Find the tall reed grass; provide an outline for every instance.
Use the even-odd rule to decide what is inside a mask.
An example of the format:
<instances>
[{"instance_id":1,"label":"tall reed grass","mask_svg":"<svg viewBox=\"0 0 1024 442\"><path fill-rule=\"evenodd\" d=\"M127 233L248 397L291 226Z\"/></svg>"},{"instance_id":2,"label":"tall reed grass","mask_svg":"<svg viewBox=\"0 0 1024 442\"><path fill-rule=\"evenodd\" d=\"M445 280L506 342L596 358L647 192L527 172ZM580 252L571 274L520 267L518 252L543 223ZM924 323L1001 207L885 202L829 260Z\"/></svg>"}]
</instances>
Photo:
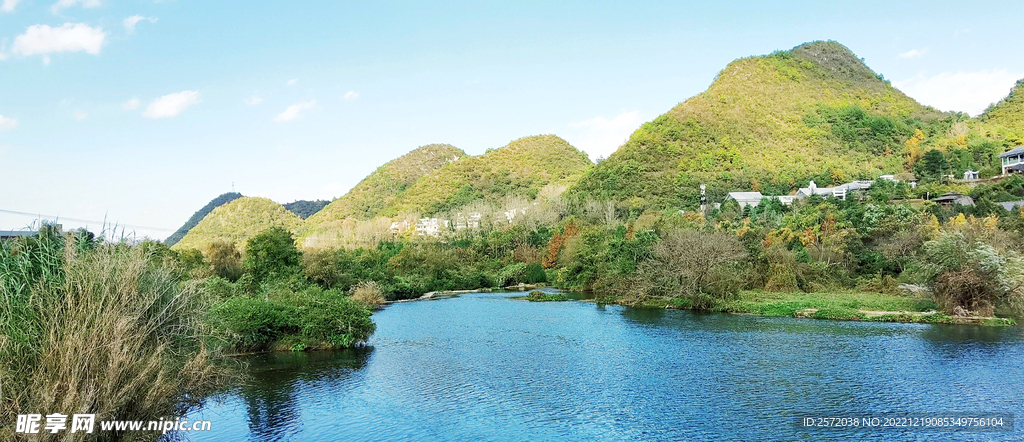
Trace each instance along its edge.
<instances>
[{"instance_id":1,"label":"tall reed grass","mask_svg":"<svg viewBox=\"0 0 1024 442\"><path fill-rule=\"evenodd\" d=\"M0 242L0 439L10 440L18 414L35 413L94 413L97 421L117 419L147 420L176 415L183 405L196 402L219 383L224 372L213 363L216 357L208 351L202 340L204 306L199 289L139 247L94 241L84 236L59 233L47 227L39 236ZM155 437L142 434L106 435L62 432L33 435L33 440L91 440L114 437Z\"/></svg>"}]
</instances>

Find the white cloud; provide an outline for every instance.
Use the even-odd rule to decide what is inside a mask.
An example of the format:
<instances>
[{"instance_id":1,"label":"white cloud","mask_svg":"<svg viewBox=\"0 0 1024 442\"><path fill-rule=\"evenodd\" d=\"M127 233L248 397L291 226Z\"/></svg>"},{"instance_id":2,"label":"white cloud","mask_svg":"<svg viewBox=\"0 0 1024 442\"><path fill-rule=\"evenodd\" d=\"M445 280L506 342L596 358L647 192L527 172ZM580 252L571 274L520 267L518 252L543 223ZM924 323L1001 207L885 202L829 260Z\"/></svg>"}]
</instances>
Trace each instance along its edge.
<instances>
[{"instance_id":1,"label":"white cloud","mask_svg":"<svg viewBox=\"0 0 1024 442\"><path fill-rule=\"evenodd\" d=\"M183 91L181 92L165 95L151 102L147 107L142 116L154 119L173 117L178 115L194 104L201 102L201 97L198 91Z\"/></svg>"},{"instance_id":2,"label":"white cloud","mask_svg":"<svg viewBox=\"0 0 1024 442\"><path fill-rule=\"evenodd\" d=\"M918 58L924 55L928 51L926 50L911 49L909 51L899 54L899 58Z\"/></svg>"},{"instance_id":3,"label":"white cloud","mask_svg":"<svg viewBox=\"0 0 1024 442\"><path fill-rule=\"evenodd\" d=\"M100 6L100 0L60 0L51 7L51 12L55 14L59 13L63 9L74 6L79 3L84 8L94 8Z\"/></svg>"},{"instance_id":4,"label":"white cloud","mask_svg":"<svg viewBox=\"0 0 1024 442\"><path fill-rule=\"evenodd\" d=\"M953 38L957 38L961 35L968 34L971 30L968 28L964 28L966 29L955 30L953 34Z\"/></svg>"},{"instance_id":5,"label":"white cloud","mask_svg":"<svg viewBox=\"0 0 1024 442\"><path fill-rule=\"evenodd\" d=\"M3 0L2 4L0 4L0 12L10 13L13 12L15 8L20 1L21 0Z\"/></svg>"},{"instance_id":6,"label":"white cloud","mask_svg":"<svg viewBox=\"0 0 1024 442\"><path fill-rule=\"evenodd\" d=\"M256 95L254 95L244 100L244 103L249 106L255 106L260 104L264 101L263 100L260 96Z\"/></svg>"},{"instance_id":7,"label":"white cloud","mask_svg":"<svg viewBox=\"0 0 1024 442\"><path fill-rule=\"evenodd\" d=\"M288 80L286 84L289 86L291 86L295 85L298 81L298 80L299 79L296 78Z\"/></svg>"},{"instance_id":8,"label":"white cloud","mask_svg":"<svg viewBox=\"0 0 1024 442\"><path fill-rule=\"evenodd\" d=\"M86 119L88 117L87 113L86 113L82 111L75 111L72 115L74 119L78 121L82 121Z\"/></svg>"},{"instance_id":9,"label":"white cloud","mask_svg":"<svg viewBox=\"0 0 1024 442\"><path fill-rule=\"evenodd\" d=\"M106 35L101 28L94 28L82 23L75 24L65 23L62 27L54 28L47 25L35 25L28 27L24 33L16 37L12 49L13 53L25 56L37 54L45 54L61 52L77 52L82 51L94 55L99 54L105 40Z\"/></svg>"},{"instance_id":10,"label":"white cloud","mask_svg":"<svg viewBox=\"0 0 1024 442\"><path fill-rule=\"evenodd\" d=\"M134 15L123 20L123 24L126 29L129 33L134 33L137 24L144 20L154 23L157 21L157 18L153 18L145 17L141 15Z\"/></svg>"},{"instance_id":11,"label":"white cloud","mask_svg":"<svg viewBox=\"0 0 1024 442\"><path fill-rule=\"evenodd\" d=\"M609 119L602 116L598 116L590 119L570 124L570 126L582 130L573 136L567 138L574 146L588 153L592 159L608 156L627 140L631 133L635 131L644 121L640 111L625 111Z\"/></svg>"},{"instance_id":12,"label":"white cloud","mask_svg":"<svg viewBox=\"0 0 1024 442\"><path fill-rule=\"evenodd\" d=\"M285 110L274 118L274 122L286 122L294 120L300 117L303 110L307 110L313 108L316 103L315 99L310 101L299 103L290 106Z\"/></svg>"},{"instance_id":13,"label":"white cloud","mask_svg":"<svg viewBox=\"0 0 1024 442\"><path fill-rule=\"evenodd\" d=\"M136 97L131 99L127 101L122 105L122 109L127 110L134 110L139 108L140 104L140 100Z\"/></svg>"},{"instance_id":14,"label":"white cloud","mask_svg":"<svg viewBox=\"0 0 1024 442\"><path fill-rule=\"evenodd\" d=\"M343 99L346 100L353 100L359 98L359 94L357 92L353 91L350 90L343 95Z\"/></svg>"},{"instance_id":15,"label":"white cloud","mask_svg":"<svg viewBox=\"0 0 1024 442\"><path fill-rule=\"evenodd\" d=\"M7 117L0 115L0 130L9 130L13 129L18 125L18 121L15 119Z\"/></svg>"},{"instance_id":16,"label":"white cloud","mask_svg":"<svg viewBox=\"0 0 1024 442\"><path fill-rule=\"evenodd\" d=\"M1018 79L1024 77L1024 73L1008 71L1004 69L970 72L942 73L930 76L921 74L909 79L893 82L894 86L923 104L932 106L943 111L960 111L976 116L983 112L989 105L1002 99L1008 94Z\"/></svg>"}]
</instances>

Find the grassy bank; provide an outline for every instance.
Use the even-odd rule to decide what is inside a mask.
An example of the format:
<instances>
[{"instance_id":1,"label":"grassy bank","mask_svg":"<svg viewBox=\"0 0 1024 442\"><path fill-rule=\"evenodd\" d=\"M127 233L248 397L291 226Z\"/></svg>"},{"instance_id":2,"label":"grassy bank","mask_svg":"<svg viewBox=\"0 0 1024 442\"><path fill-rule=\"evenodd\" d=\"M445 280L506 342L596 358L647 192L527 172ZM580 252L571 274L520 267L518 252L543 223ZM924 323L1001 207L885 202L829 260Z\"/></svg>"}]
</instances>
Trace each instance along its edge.
<instances>
[{"instance_id":1,"label":"grassy bank","mask_svg":"<svg viewBox=\"0 0 1024 442\"><path fill-rule=\"evenodd\" d=\"M1001 325L1016 325L1015 319L992 317L955 317L939 312L937 304L932 300L924 298L873 293L844 292L784 293L757 291L741 291L736 299L716 302L707 310L717 312L783 317L801 317L818 319L926 323ZM646 301L639 306L650 308L673 308L688 309L692 307L685 298L653 298Z\"/></svg>"},{"instance_id":2,"label":"grassy bank","mask_svg":"<svg viewBox=\"0 0 1024 442\"><path fill-rule=\"evenodd\" d=\"M12 434L16 415L32 413L95 413L97 421L121 419L153 420L178 414L181 405L196 401L219 384L225 372L216 367L217 354L204 345L202 323L205 312L202 294L196 285L181 278L178 273L152 258L143 248L95 241L85 234L62 235L50 229L36 237L0 242L0 425L0 433ZM87 440L96 435L60 433L34 435L33 440Z\"/></svg>"}]
</instances>

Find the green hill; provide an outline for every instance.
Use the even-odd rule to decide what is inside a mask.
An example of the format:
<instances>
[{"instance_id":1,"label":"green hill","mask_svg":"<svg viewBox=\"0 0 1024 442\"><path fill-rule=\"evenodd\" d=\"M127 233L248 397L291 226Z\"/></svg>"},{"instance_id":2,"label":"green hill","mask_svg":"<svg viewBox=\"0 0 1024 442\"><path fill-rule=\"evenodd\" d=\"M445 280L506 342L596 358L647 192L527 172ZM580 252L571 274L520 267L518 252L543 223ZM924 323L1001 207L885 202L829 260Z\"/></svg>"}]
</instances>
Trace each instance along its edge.
<instances>
[{"instance_id":1,"label":"green hill","mask_svg":"<svg viewBox=\"0 0 1024 442\"><path fill-rule=\"evenodd\" d=\"M739 59L729 64L706 91L689 99L635 131L627 142L589 173L570 191L576 196L628 200L651 207L696 206L701 182L708 184L710 196L720 199L729 190L748 189L783 195L812 179L824 185L903 171L908 161L905 143L919 127L928 135L945 134L953 117L922 105L891 86L844 46L834 42L815 42L767 55Z\"/></svg>"},{"instance_id":2,"label":"green hill","mask_svg":"<svg viewBox=\"0 0 1024 442\"><path fill-rule=\"evenodd\" d=\"M361 181L345 195L335 200L310 218L307 225L314 226L328 222L342 220L347 218L370 219L383 210L392 206L399 197L421 177L438 169L455 160L467 156L462 150L448 144L431 144L416 149L383 165Z\"/></svg>"},{"instance_id":3,"label":"green hill","mask_svg":"<svg viewBox=\"0 0 1024 442\"><path fill-rule=\"evenodd\" d=\"M232 192L225 193L215 198L190 217L185 224L172 234L164 241L166 245L171 246L175 245L180 240L209 213L216 208L242 197L241 193Z\"/></svg>"},{"instance_id":4,"label":"green hill","mask_svg":"<svg viewBox=\"0 0 1024 442\"><path fill-rule=\"evenodd\" d=\"M214 209L171 248L181 250L190 248L204 250L216 239L223 239L234 242L241 250L250 238L274 226L283 227L297 235L304 221L280 205L266 198L254 197L242 197Z\"/></svg>"},{"instance_id":5,"label":"green hill","mask_svg":"<svg viewBox=\"0 0 1024 442\"><path fill-rule=\"evenodd\" d=\"M978 119L987 135L1003 142L1008 146L1024 144L1024 79L1018 81L1008 96L985 111Z\"/></svg>"},{"instance_id":6,"label":"green hill","mask_svg":"<svg viewBox=\"0 0 1024 442\"><path fill-rule=\"evenodd\" d=\"M516 195L534 198L542 187L551 184L568 186L574 184L592 165L587 155L572 146L564 140L554 135L540 135L517 139L503 147L491 150L480 156L462 158L422 177L401 196L392 207L383 210L382 214L390 216L412 213L431 214L460 207L471 202L486 198L493 199Z\"/></svg>"}]
</instances>

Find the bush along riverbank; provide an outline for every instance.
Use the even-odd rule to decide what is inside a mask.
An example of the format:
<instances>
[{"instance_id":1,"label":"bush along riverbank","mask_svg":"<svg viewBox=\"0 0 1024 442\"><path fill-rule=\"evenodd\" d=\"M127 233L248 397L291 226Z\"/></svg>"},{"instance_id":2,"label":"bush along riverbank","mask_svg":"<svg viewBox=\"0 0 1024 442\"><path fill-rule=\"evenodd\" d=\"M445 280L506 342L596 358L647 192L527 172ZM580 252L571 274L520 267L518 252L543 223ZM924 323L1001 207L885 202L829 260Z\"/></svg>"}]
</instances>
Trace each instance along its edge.
<instances>
[{"instance_id":1,"label":"bush along riverbank","mask_svg":"<svg viewBox=\"0 0 1024 442\"><path fill-rule=\"evenodd\" d=\"M308 281L302 273L301 257L289 232L274 228L248 241L243 253L230 244L215 243L206 255L174 252L161 243L108 243L82 230L66 233L46 225L38 235L0 241L0 428L0 433L12 434L17 415L39 413L94 414L96 420L154 420L177 416L207 395L239 379L237 365L225 357L238 352L348 348L364 343L374 331L371 313L384 300L381 288L373 283L358 284L349 291L326 289ZM46 441L50 433L36 434Z\"/></svg>"}]
</instances>

